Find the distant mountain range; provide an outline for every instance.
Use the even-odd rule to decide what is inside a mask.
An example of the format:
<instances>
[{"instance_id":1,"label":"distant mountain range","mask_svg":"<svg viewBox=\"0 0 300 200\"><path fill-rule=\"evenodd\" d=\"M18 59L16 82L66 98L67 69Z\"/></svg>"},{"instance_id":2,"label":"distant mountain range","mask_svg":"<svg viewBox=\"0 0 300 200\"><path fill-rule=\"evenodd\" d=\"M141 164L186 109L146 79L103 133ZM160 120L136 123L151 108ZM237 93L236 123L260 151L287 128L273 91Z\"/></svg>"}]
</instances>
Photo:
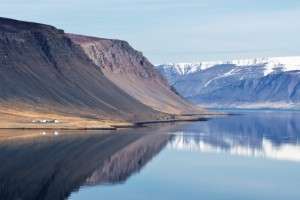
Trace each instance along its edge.
<instances>
[{"instance_id":1,"label":"distant mountain range","mask_svg":"<svg viewBox=\"0 0 300 200\"><path fill-rule=\"evenodd\" d=\"M282 57L259 59L251 59L227 61L191 63L177 63L157 65L157 69L168 79L170 84L181 94L196 104L207 107L233 107L256 108L300 108L300 56L298 57Z\"/></svg>"}]
</instances>

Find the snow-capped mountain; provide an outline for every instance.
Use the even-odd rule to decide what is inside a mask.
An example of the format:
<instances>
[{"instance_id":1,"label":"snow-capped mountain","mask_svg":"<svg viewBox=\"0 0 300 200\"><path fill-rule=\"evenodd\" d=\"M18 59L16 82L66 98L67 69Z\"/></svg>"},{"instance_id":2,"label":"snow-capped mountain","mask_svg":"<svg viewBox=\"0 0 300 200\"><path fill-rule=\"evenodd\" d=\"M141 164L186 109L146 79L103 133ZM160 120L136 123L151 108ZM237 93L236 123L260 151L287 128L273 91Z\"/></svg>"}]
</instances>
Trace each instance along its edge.
<instances>
[{"instance_id":1,"label":"snow-capped mountain","mask_svg":"<svg viewBox=\"0 0 300 200\"><path fill-rule=\"evenodd\" d=\"M203 62L181 63L171 63L167 64L157 65L156 66L163 74L168 75L182 75L189 74L204 70L220 65L234 65L241 68L243 67L256 66L261 66L265 76L279 69L282 71L300 70L300 56L296 56L294 57L276 57L270 58L248 59L237 60L225 61L221 61Z\"/></svg>"},{"instance_id":2,"label":"snow-capped mountain","mask_svg":"<svg viewBox=\"0 0 300 200\"><path fill-rule=\"evenodd\" d=\"M168 79L170 84L180 93L195 103L207 107L271 107L286 108L299 107L300 103L300 89L299 72L296 70L300 70L300 56L296 57L282 57L258 59L250 59L226 61L191 63L179 63L156 65L157 69Z\"/></svg>"}]
</instances>

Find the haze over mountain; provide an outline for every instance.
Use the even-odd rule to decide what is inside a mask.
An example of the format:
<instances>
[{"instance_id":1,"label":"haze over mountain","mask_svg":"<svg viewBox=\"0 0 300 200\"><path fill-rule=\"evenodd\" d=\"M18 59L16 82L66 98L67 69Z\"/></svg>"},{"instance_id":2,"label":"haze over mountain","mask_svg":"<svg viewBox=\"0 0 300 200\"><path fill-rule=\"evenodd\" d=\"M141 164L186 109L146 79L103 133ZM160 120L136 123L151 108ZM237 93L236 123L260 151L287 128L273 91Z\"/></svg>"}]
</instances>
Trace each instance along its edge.
<instances>
[{"instance_id":1,"label":"haze over mountain","mask_svg":"<svg viewBox=\"0 0 300 200\"><path fill-rule=\"evenodd\" d=\"M172 86L181 94L197 104L207 107L245 107L249 108L256 107L296 108L300 108L299 94L300 90L300 70L300 57L276 57L278 58L254 59L210 62L190 63L177 63L158 65L156 67L169 81Z\"/></svg>"},{"instance_id":2,"label":"haze over mountain","mask_svg":"<svg viewBox=\"0 0 300 200\"><path fill-rule=\"evenodd\" d=\"M95 64L80 46L74 43L63 31L47 25L0 18L0 112L10 115L26 115L31 119L49 114L64 116L69 116L100 121L126 121L154 119L166 119L172 116L158 111L171 111L168 113L178 113L189 112L195 109L197 113L203 110L185 100L170 89L166 81L142 55L131 48L126 42L114 40L103 40L98 44L97 48L106 50L113 53L107 56L112 56L113 60L103 60L106 62ZM108 67L114 72L121 74L134 74L143 80L133 78L127 81L128 76L118 76L107 73ZM136 97L145 91L144 100ZM145 83L152 83L150 90ZM130 93L126 88L133 88Z\"/></svg>"}]
</instances>

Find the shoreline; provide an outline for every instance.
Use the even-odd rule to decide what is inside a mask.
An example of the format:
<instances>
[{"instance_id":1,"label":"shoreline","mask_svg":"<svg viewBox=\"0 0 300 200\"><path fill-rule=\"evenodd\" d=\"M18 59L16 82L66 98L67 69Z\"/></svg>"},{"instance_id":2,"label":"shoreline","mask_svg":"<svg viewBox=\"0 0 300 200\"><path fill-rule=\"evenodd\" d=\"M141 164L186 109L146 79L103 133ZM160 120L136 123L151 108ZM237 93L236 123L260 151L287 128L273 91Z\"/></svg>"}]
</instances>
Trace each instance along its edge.
<instances>
[{"instance_id":1,"label":"shoreline","mask_svg":"<svg viewBox=\"0 0 300 200\"><path fill-rule=\"evenodd\" d=\"M115 130L125 128L138 128L147 127L146 124L170 123L177 122L187 122L206 121L212 118L212 116L229 116L229 113L217 113L213 114L181 115L175 117L174 119L164 120L154 120L140 121L115 123L111 123L100 124L99 122L95 122L87 125L83 120L81 123L76 123L64 122L52 124L49 123L45 124L39 123L9 122L5 123L5 122L0 123L0 130L10 130L8 129L15 130Z\"/></svg>"},{"instance_id":2,"label":"shoreline","mask_svg":"<svg viewBox=\"0 0 300 200\"><path fill-rule=\"evenodd\" d=\"M164 123L182 122L190 122L203 121L207 121L212 118L196 118L194 119L177 119L165 120L161 120L145 121L140 121L133 123L138 126L139 126L147 124L151 124Z\"/></svg>"}]
</instances>

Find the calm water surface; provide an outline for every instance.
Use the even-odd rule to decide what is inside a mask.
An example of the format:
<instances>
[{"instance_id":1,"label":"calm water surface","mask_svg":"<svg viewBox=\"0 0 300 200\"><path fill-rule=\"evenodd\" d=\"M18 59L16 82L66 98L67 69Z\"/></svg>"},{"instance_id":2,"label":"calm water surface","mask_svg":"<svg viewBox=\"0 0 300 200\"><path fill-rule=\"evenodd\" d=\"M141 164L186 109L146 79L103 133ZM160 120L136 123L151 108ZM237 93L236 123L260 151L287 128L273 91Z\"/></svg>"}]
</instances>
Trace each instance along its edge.
<instances>
[{"instance_id":1,"label":"calm water surface","mask_svg":"<svg viewBox=\"0 0 300 200\"><path fill-rule=\"evenodd\" d=\"M300 112L260 111L252 112L235 110L231 112L243 114L214 118L206 122L182 123L156 125L143 129L128 129L116 132L104 132L84 133L71 137L66 134L57 133L42 140L45 135L29 142L17 140L7 140L0 144L0 162L5 164L0 166L0 193L1 199L69 199L73 200L92 199L147 199L177 200L188 199L294 199L300 199Z\"/></svg>"}]
</instances>

